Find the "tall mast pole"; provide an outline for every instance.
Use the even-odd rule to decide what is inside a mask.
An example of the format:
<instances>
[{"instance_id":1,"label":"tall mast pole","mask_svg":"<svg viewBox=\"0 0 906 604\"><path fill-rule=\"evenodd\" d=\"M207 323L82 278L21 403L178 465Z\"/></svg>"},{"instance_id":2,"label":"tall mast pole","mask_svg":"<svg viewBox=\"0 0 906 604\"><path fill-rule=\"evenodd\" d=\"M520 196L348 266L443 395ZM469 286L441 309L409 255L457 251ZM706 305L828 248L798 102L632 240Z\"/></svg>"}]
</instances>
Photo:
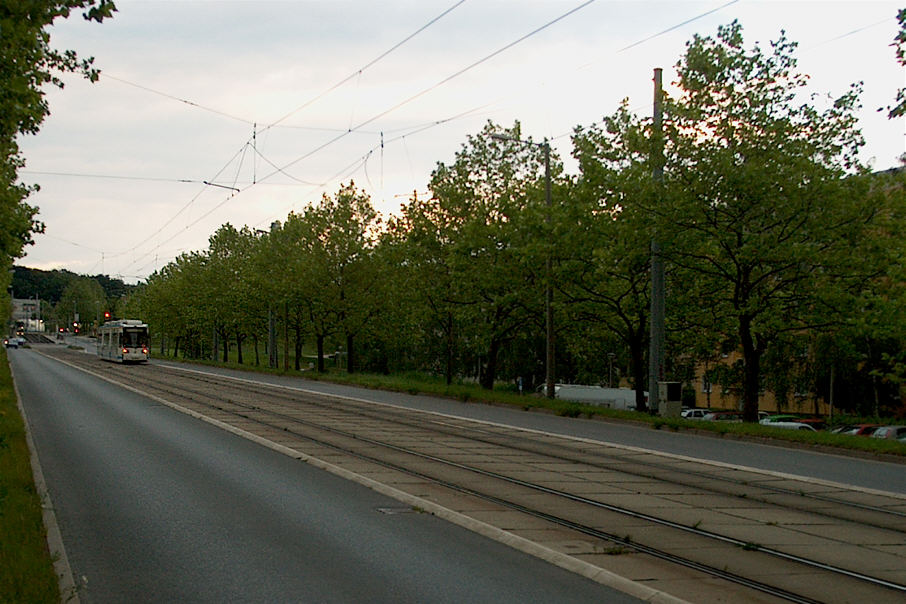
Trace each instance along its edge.
<instances>
[{"instance_id":1,"label":"tall mast pole","mask_svg":"<svg viewBox=\"0 0 906 604\"><path fill-rule=\"evenodd\" d=\"M664 377L665 305L664 269L660 246L656 233L651 242L651 291L650 314L649 375L648 383L649 399L649 411L656 410L659 403L659 383ZM663 147L662 68L654 68L654 97L651 151L652 176L657 191L663 180Z\"/></svg>"}]
</instances>

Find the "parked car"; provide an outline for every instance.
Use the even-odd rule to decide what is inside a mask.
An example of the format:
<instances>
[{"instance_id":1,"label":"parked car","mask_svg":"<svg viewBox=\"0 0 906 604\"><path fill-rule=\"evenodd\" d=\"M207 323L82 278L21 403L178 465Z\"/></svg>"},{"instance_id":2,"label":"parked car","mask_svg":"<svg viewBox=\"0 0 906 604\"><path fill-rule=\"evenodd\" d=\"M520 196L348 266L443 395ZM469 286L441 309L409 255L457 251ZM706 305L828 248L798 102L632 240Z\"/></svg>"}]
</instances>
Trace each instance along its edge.
<instances>
[{"instance_id":1,"label":"parked car","mask_svg":"<svg viewBox=\"0 0 906 604\"><path fill-rule=\"evenodd\" d=\"M849 424L832 429L832 433L847 435L851 435L870 436L882 424L863 423L859 424Z\"/></svg>"},{"instance_id":2,"label":"parked car","mask_svg":"<svg viewBox=\"0 0 906 604\"><path fill-rule=\"evenodd\" d=\"M742 422L742 413L731 411L713 411L705 414L702 418L703 421L712 421L735 422Z\"/></svg>"},{"instance_id":3,"label":"parked car","mask_svg":"<svg viewBox=\"0 0 906 604\"><path fill-rule=\"evenodd\" d=\"M695 408L689 408L691 409L686 409L681 412L681 417L685 419L699 420L704 418L704 416L711 412L707 409Z\"/></svg>"},{"instance_id":4,"label":"parked car","mask_svg":"<svg viewBox=\"0 0 906 604\"><path fill-rule=\"evenodd\" d=\"M799 415L787 414L769 415L758 422L763 425L773 426L778 423L796 422L806 424L815 430L822 430L826 425L825 421L821 418L815 417L804 417Z\"/></svg>"},{"instance_id":5,"label":"parked car","mask_svg":"<svg viewBox=\"0 0 906 604\"><path fill-rule=\"evenodd\" d=\"M804 417L806 418L801 417L793 421L801 423L806 424L810 426L817 431L818 430L822 430L826 428L826 423L824 419L820 418Z\"/></svg>"},{"instance_id":6,"label":"parked car","mask_svg":"<svg viewBox=\"0 0 906 604\"><path fill-rule=\"evenodd\" d=\"M798 420L799 416L788 414L776 414L772 415L769 415L760 419L758 423L765 425L778 422L788 422Z\"/></svg>"},{"instance_id":7,"label":"parked car","mask_svg":"<svg viewBox=\"0 0 906 604\"><path fill-rule=\"evenodd\" d=\"M807 423L803 423L798 421L777 421L775 422L771 422L765 425L772 428L778 428L794 430L815 432L817 430Z\"/></svg>"},{"instance_id":8,"label":"parked car","mask_svg":"<svg viewBox=\"0 0 906 604\"><path fill-rule=\"evenodd\" d=\"M892 439L899 439L906 436L906 426L900 425L882 425L875 430L871 435L873 438Z\"/></svg>"}]
</instances>

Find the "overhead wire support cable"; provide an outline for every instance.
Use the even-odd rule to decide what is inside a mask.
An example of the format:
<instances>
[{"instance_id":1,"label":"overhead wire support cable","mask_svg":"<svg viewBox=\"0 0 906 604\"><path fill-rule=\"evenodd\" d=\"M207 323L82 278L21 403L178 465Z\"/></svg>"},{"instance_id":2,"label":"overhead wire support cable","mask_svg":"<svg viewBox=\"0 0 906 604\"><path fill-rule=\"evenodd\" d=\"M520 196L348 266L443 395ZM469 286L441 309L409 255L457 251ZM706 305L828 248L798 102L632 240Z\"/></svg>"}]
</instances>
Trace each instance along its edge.
<instances>
[{"instance_id":1,"label":"overhead wire support cable","mask_svg":"<svg viewBox=\"0 0 906 604\"><path fill-rule=\"evenodd\" d=\"M373 66L432 25L463 4L467 0L460 0L458 1L405 38L365 65L332 86L264 128L263 132L279 124L298 112L316 102L331 92L353 79L360 76L363 72Z\"/></svg>"},{"instance_id":2,"label":"overhead wire support cable","mask_svg":"<svg viewBox=\"0 0 906 604\"><path fill-rule=\"evenodd\" d=\"M102 78L105 77L142 90L180 102L184 104L234 120L249 124L254 122L219 110L214 109L174 95L167 93L115 76L111 75L103 71L99 73Z\"/></svg>"},{"instance_id":3,"label":"overhead wire support cable","mask_svg":"<svg viewBox=\"0 0 906 604\"><path fill-rule=\"evenodd\" d=\"M190 228L251 186L255 186L280 173L300 183L315 186L323 186L327 183L311 183L298 179L284 170L315 154L352 133L363 133L363 127L379 119L489 60L594 2L594 0L588 0L563 14L488 55L388 109L346 130L332 129L339 135L280 168L255 149L255 154L276 169L259 179L256 177L251 185L242 188L184 228L182 232ZM257 134L277 125L350 80L359 76L362 71L370 67L429 26L466 1L462 0L452 6L428 23L381 55L322 93L260 130L257 129L255 122L244 120L254 126L252 141ZM651 40L728 6L735 4L739 0L731 0L714 9L705 12L618 50L617 54ZM393 138L386 139L385 143L401 140L480 109L476 108L452 117L415 127L407 133ZM363 165L373 151L370 151L340 171L345 172L350 166ZM184 211L185 207L168 221L156 234L162 230ZM302 126L281 126L289 128L305 128ZM328 131L332 130L327 128L310 128ZM181 99L164 94L166 96L185 102ZM165 240L171 241L176 235ZM149 91L161 94L150 88ZM196 197L186 205L195 201ZM234 119L238 118L223 114ZM191 105L197 104L186 102Z\"/></svg>"},{"instance_id":4,"label":"overhead wire support cable","mask_svg":"<svg viewBox=\"0 0 906 604\"><path fill-rule=\"evenodd\" d=\"M693 22L703 17L723 9L738 2L740 0L731 0L729 2L691 18L652 35L648 37L633 43L620 49L615 52L620 53L630 49L675 30L683 26Z\"/></svg>"},{"instance_id":5,"label":"overhead wire support cable","mask_svg":"<svg viewBox=\"0 0 906 604\"><path fill-rule=\"evenodd\" d=\"M586 1L537 28L445 78L364 121L306 153L287 164L283 165L281 171L286 169L306 159L328 147L353 132L385 116L447 83L504 52L562 20L596 1L594 0L586 0ZM265 180L277 172L272 172L260 180Z\"/></svg>"},{"instance_id":6,"label":"overhead wire support cable","mask_svg":"<svg viewBox=\"0 0 906 604\"><path fill-rule=\"evenodd\" d=\"M265 132L301 110L307 107L368 69L464 3L467 0L459 0L399 42L368 63L328 89L259 131L264 133ZM299 182L303 182L272 163L257 150L257 137L258 131L256 122L230 115L166 93L113 76L106 76L112 79L192 106L253 125L253 133L252 140L254 153L277 169L261 180L268 178L277 173L281 173ZM171 223L196 200L201 193L199 192L171 218L149 237L128 251L134 251L159 233ZM246 149L245 144L215 176L215 178L241 153ZM198 219L205 217L228 201L229 197ZM182 232L199 222L197 220L185 228ZM341 136L349 134L350 130L344 130ZM256 176L253 180L253 186L259 182ZM242 191L238 189L234 196ZM206 180L205 184L213 184Z\"/></svg>"}]
</instances>

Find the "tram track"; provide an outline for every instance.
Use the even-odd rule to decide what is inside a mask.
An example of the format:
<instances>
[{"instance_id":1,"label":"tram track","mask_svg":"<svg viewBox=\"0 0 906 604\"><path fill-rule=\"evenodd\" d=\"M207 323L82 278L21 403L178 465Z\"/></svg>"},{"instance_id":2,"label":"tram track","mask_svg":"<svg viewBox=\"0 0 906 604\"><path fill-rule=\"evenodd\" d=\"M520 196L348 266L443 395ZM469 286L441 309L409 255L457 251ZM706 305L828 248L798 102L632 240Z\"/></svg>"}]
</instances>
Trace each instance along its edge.
<instances>
[{"instance_id":1,"label":"tram track","mask_svg":"<svg viewBox=\"0 0 906 604\"><path fill-rule=\"evenodd\" d=\"M901 575L891 569L890 553L878 569L872 565L874 549L846 543L860 558L846 567L831 559L814 559L788 550L775 521L752 521L749 527L770 529L779 545L742 538L730 527L702 527L689 519L699 512L704 519L711 510L682 506L678 511L651 505L657 490L677 491L676 501L684 495L714 499L713 508L726 509L739 500L775 516L784 507L770 498L801 499L793 510L827 531L855 532L867 527L895 544L904 542L903 511L906 500L873 495L870 502L849 507L847 499L794 486L771 484L775 479L755 473L731 476L732 472L709 473L652 455L639 454L574 439L544 435L386 406L381 407L354 400L154 366L124 367L97 362L88 355L66 355L66 361L163 398L200 413L214 414L221 422L232 417L245 429L254 426L314 456L355 458L354 466L378 467L395 475L404 475L541 520L582 535L602 551L618 548L665 560L784 601L805 602L846 601L896 601L906 594ZM635 485L628 490L607 486L616 477ZM809 589L803 589L801 575L810 575ZM826 546L845 542L828 538ZM643 505L627 505L635 498Z\"/></svg>"}]
</instances>

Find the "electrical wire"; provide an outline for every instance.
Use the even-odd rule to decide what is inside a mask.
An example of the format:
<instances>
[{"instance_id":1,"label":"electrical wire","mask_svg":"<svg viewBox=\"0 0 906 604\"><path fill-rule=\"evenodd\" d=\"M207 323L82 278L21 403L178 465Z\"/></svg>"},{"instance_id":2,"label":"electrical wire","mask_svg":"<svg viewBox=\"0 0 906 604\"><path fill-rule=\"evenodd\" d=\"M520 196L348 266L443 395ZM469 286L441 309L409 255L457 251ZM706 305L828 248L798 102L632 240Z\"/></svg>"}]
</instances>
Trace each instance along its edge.
<instances>
[{"instance_id":1,"label":"electrical wire","mask_svg":"<svg viewBox=\"0 0 906 604\"><path fill-rule=\"evenodd\" d=\"M411 34L393 46L365 65L298 107L264 128L265 131L279 124L298 112L306 108L338 88L353 79L361 76L363 72L373 66L425 30L463 4L466 0L459 0Z\"/></svg>"},{"instance_id":2,"label":"electrical wire","mask_svg":"<svg viewBox=\"0 0 906 604\"><path fill-rule=\"evenodd\" d=\"M620 53L640 45L684 26L706 16L719 11L738 2L740 0L732 0L720 6L700 14L643 39L622 48L615 52Z\"/></svg>"},{"instance_id":3,"label":"electrical wire","mask_svg":"<svg viewBox=\"0 0 906 604\"><path fill-rule=\"evenodd\" d=\"M222 111L210 108L186 99L181 98L152 88L110 74L105 71L100 71L100 78L107 78L169 99L174 100L199 109L248 124L253 124L253 121L226 113Z\"/></svg>"},{"instance_id":4,"label":"electrical wire","mask_svg":"<svg viewBox=\"0 0 906 604\"><path fill-rule=\"evenodd\" d=\"M589 0L565 14L509 44L491 54L429 87L382 112L346 130L322 128L318 130L338 132L338 136L324 144L286 164L281 169L255 149L255 153L276 170L261 179L256 179L256 184L272 177L280 173L300 183L319 187L323 187L325 183L312 183L298 179L284 170L308 158L337 141L353 133L366 133L363 127L394 111L437 88L477 66L485 62L531 36L539 32L576 11L593 2L595 0ZM631 44L614 52L621 53L679 28L705 16L737 3L739 0L733 0L713 9ZM277 126L281 122L310 105L343 84L360 75L359 69L345 79L287 114L258 132L263 133L269 128ZM405 143L407 138L456 118L455 117L424 124L403 135L389 139L385 143L401 140ZM162 245L184 232L221 207L237 194L234 194L226 198L214 208L173 236L143 256L144 257L156 250ZM349 168L357 169L366 163L373 149L342 169L339 173L346 173ZM878 24L874 24L850 32L829 40L825 43L834 41L851 35ZM184 207L156 233L159 233L186 209ZM378 60L402 44L401 42L362 69L366 68L372 65ZM463 3L459 2L444 13L448 12ZM305 128L301 126L282 126L289 128ZM224 114L229 117L250 123L245 120ZM243 187L238 193L240 194L250 187ZM417 34L412 34L406 40L410 39ZM567 134L563 134L556 138L567 136ZM181 98L171 97L184 102ZM173 179L177 182L185 181ZM190 102L186 104L196 105ZM462 115L469 113L465 111Z\"/></svg>"},{"instance_id":5,"label":"electrical wire","mask_svg":"<svg viewBox=\"0 0 906 604\"><path fill-rule=\"evenodd\" d=\"M315 97L309 100L259 131L255 122L236 117L222 112L205 107L193 102L112 76L107 76L112 78L162 96L196 107L253 125L256 129L255 134L262 134L315 102L352 79L361 75L364 71L373 66L458 7L463 4L466 0L459 0L451 6L419 28L414 32L368 63ZM161 232L167 226L200 196L201 192L194 197L156 232L136 246L130 251L133 251ZM288 166L281 168L275 166L276 170L268 175L268 177L280 173L297 180L285 171ZM214 208L220 208L229 198ZM350 131L345 131L342 136L346 136ZM234 156L227 165L235 159L235 154ZM201 216L206 217L210 212ZM262 156L267 162L271 162Z\"/></svg>"},{"instance_id":6,"label":"electrical wire","mask_svg":"<svg viewBox=\"0 0 906 604\"><path fill-rule=\"evenodd\" d=\"M425 95L493 58L546 29L596 1L594 0L586 0L586 1L537 28L441 80L383 111L376 114L341 134L331 139L292 161L282 166L284 170L308 158L339 141L349 134L395 111L413 101ZM263 177L262 181L272 176L277 172L273 172Z\"/></svg>"}]
</instances>

